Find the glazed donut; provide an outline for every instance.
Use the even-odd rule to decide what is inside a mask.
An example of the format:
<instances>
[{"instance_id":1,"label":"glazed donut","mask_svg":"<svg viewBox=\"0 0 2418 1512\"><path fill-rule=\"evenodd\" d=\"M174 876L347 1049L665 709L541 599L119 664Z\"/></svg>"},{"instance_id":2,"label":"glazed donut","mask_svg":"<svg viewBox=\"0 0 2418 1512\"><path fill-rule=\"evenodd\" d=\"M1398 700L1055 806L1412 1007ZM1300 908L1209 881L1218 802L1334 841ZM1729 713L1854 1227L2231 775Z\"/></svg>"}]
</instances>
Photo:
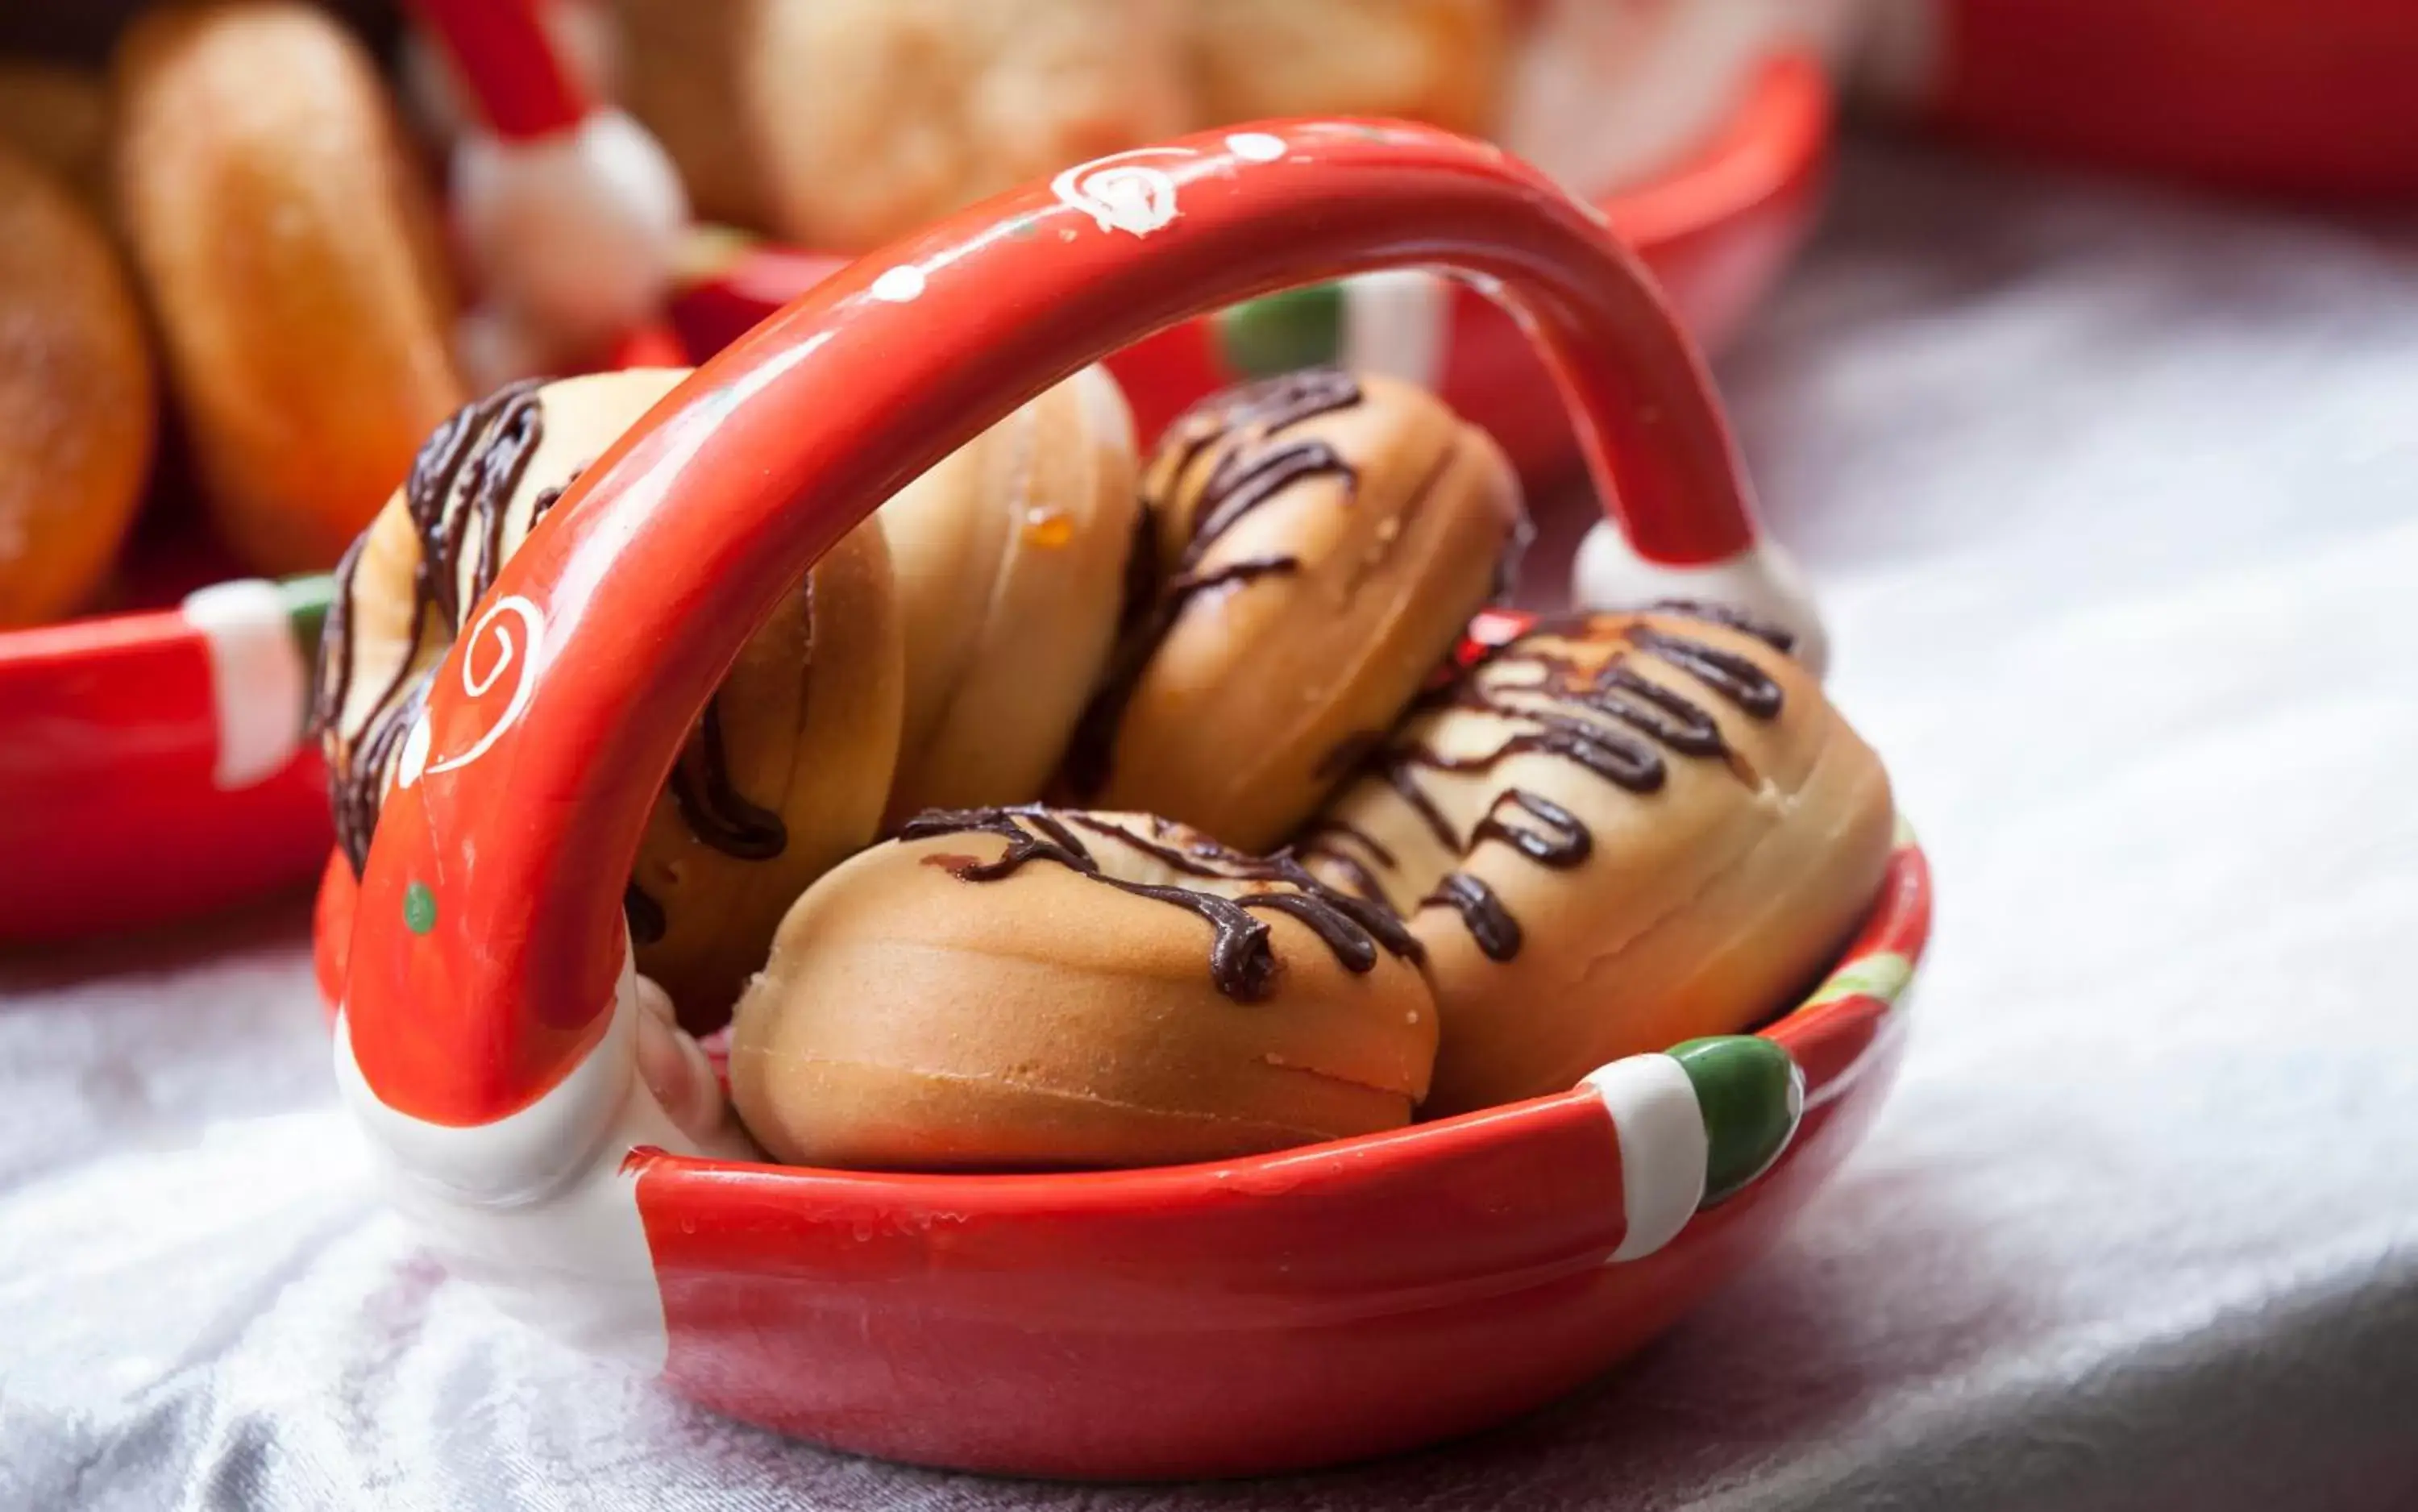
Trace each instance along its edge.
<instances>
[{"instance_id":1,"label":"glazed donut","mask_svg":"<svg viewBox=\"0 0 2418 1512\"><path fill-rule=\"evenodd\" d=\"M98 75L80 69L18 60L0 60L0 141L72 190L86 205L98 207L106 205L106 163L109 129L109 105L105 84Z\"/></svg>"},{"instance_id":2,"label":"glazed donut","mask_svg":"<svg viewBox=\"0 0 2418 1512\"><path fill-rule=\"evenodd\" d=\"M1171 424L1144 472L1160 579L1131 610L1112 674L1085 713L1066 766L1066 787L1080 802L1172 817L1247 851L1279 845L1350 768L1352 757L1389 728L1480 606L1499 588L1525 529L1516 475L1495 444L1421 389L1320 367L1215 395Z\"/></svg>"},{"instance_id":3,"label":"glazed donut","mask_svg":"<svg viewBox=\"0 0 2418 1512\"><path fill-rule=\"evenodd\" d=\"M1176 134L1193 119L1182 80L1180 27L1170 0L1031 0L1012 7L990 0L788 0L753 8L754 35L742 43L741 109L761 171L773 230L806 245L846 252L869 249L969 203L1083 161Z\"/></svg>"},{"instance_id":4,"label":"glazed donut","mask_svg":"<svg viewBox=\"0 0 2418 1512\"><path fill-rule=\"evenodd\" d=\"M894 820L929 807L964 808L1035 800L1054 771L1116 639L1121 595L1140 508L1136 492L1137 449L1131 417L1115 379L1095 366L1038 397L885 502L880 514L889 542L905 624L906 699L900 758L889 806Z\"/></svg>"},{"instance_id":5,"label":"glazed donut","mask_svg":"<svg viewBox=\"0 0 2418 1512\"><path fill-rule=\"evenodd\" d=\"M139 505L149 470L155 426L154 378L139 310L107 235L69 191L9 151L0 149L0 628L43 622L76 609L104 579Z\"/></svg>"},{"instance_id":6,"label":"glazed donut","mask_svg":"<svg viewBox=\"0 0 2418 1512\"><path fill-rule=\"evenodd\" d=\"M896 752L902 685L900 631L881 531L870 525L849 533L748 642L689 740L648 820L625 901L638 969L667 990L692 1030L716 1028L768 946L783 912L817 875L874 839ZM647 370L512 386L455 415L428 439L405 483L342 563L322 648L316 692L339 843L358 872L364 862L388 786L405 763L431 678L507 559L581 470L685 375L685 370Z\"/></svg>"},{"instance_id":7,"label":"glazed donut","mask_svg":"<svg viewBox=\"0 0 2418 1512\"><path fill-rule=\"evenodd\" d=\"M1224 1158L1402 1125L1425 1091L1435 1046L1435 1016L1411 936L1386 909L1324 889L1290 862L1246 857L1168 820L1025 807L927 814L817 882L783 922L767 967L740 1002L730 1049L731 1095L750 1131L778 1160L873 1168L962 1169L1144 1166Z\"/></svg>"},{"instance_id":8,"label":"glazed donut","mask_svg":"<svg viewBox=\"0 0 2418 1512\"><path fill-rule=\"evenodd\" d=\"M727 0L701 5L693 0L610 0L609 8L621 31L620 86L623 106L653 134L676 166L695 213L703 219L762 230L772 223L763 173L738 101L742 58L757 33L765 0Z\"/></svg>"},{"instance_id":9,"label":"glazed donut","mask_svg":"<svg viewBox=\"0 0 2418 1512\"><path fill-rule=\"evenodd\" d=\"M1275 116L1338 115L1405 117L1464 132L1484 134L1492 123L1501 88L1507 39L1502 0L1186 0L1193 87L1206 122L1222 124Z\"/></svg>"},{"instance_id":10,"label":"glazed donut","mask_svg":"<svg viewBox=\"0 0 2418 1512\"><path fill-rule=\"evenodd\" d=\"M298 0L234 0L151 11L127 31L115 64L120 124L115 165L120 218L164 339L171 374L220 533L257 571L284 573L329 567L404 475L420 439L463 402L447 349L452 313L433 212L369 56L332 18Z\"/></svg>"},{"instance_id":11,"label":"glazed donut","mask_svg":"<svg viewBox=\"0 0 2418 1512\"><path fill-rule=\"evenodd\" d=\"M1785 636L1723 610L1691 609L1594 617L1534 630L1435 693L1308 828L1297 853L1324 881L1401 912L1426 949L1444 1031L1430 1112L1445 1114L1567 1089L1599 1065L1698 1036L1744 1031L1814 975L1873 901L1893 840L1890 789L1881 764L1784 649Z\"/></svg>"}]
</instances>

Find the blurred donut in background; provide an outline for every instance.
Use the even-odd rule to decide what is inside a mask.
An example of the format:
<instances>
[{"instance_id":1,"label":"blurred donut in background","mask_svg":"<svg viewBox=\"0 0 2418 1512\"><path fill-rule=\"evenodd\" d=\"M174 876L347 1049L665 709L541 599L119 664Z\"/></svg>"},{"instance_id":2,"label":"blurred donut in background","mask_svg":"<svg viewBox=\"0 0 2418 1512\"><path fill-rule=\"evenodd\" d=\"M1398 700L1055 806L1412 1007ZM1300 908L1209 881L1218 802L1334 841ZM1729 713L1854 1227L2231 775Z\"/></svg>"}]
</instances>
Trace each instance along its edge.
<instances>
[{"instance_id":1,"label":"blurred donut in background","mask_svg":"<svg viewBox=\"0 0 2418 1512\"><path fill-rule=\"evenodd\" d=\"M1496 139L1587 193L1644 176L1687 151L1727 117L1759 62L1842 0L605 0L620 29L619 77L621 100L666 146L700 216L821 250L857 252L1008 186L1184 131L1263 117L1314 115L1402 117Z\"/></svg>"},{"instance_id":2,"label":"blurred donut in background","mask_svg":"<svg viewBox=\"0 0 2418 1512\"><path fill-rule=\"evenodd\" d=\"M104 203L110 112L105 80L95 70L23 59L0 58L0 145L14 150L97 207Z\"/></svg>"},{"instance_id":3,"label":"blurred donut in background","mask_svg":"<svg viewBox=\"0 0 2418 1512\"><path fill-rule=\"evenodd\" d=\"M1169 0L1029 0L1008 7L992 0L807 0L752 7L756 31L741 44L738 99L764 178L767 212L776 232L806 245L855 250L877 245L963 206L1067 166L1183 131L1191 121L1179 69L1179 13Z\"/></svg>"},{"instance_id":4,"label":"blurred donut in background","mask_svg":"<svg viewBox=\"0 0 2418 1512\"><path fill-rule=\"evenodd\" d=\"M756 33L756 18L766 0L724 0L721 4L699 5L691 0L605 0L607 13L619 28L619 93L622 105L652 132L678 168L694 211L705 220L755 228L769 225L768 201L758 161L736 101L743 47Z\"/></svg>"},{"instance_id":5,"label":"blurred donut in background","mask_svg":"<svg viewBox=\"0 0 2418 1512\"><path fill-rule=\"evenodd\" d=\"M213 518L223 540L254 570L280 574L330 567L404 475L421 439L463 402L448 348L452 308L432 194L406 151L385 88L367 52L331 18L296 0L238 0L155 9L127 32L115 59L118 120L115 172L121 221L151 300Z\"/></svg>"},{"instance_id":6,"label":"blurred donut in background","mask_svg":"<svg viewBox=\"0 0 2418 1512\"><path fill-rule=\"evenodd\" d=\"M1495 122L1510 34L1508 8L1498 0L1327 0L1306 5L1294 0L1187 0L1188 63L1201 125L1312 114L1404 117L1464 132L1484 133ZM1601 0L1578 0L1592 9Z\"/></svg>"},{"instance_id":7,"label":"blurred donut in background","mask_svg":"<svg viewBox=\"0 0 2418 1512\"><path fill-rule=\"evenodd\" d=\"M141 499L152 454L155 416L154 380L140 312L115 250L98 221L63 183L0 145L0 629L42 622L80 607L105 578Z\"/></svg>"}]
</instances>

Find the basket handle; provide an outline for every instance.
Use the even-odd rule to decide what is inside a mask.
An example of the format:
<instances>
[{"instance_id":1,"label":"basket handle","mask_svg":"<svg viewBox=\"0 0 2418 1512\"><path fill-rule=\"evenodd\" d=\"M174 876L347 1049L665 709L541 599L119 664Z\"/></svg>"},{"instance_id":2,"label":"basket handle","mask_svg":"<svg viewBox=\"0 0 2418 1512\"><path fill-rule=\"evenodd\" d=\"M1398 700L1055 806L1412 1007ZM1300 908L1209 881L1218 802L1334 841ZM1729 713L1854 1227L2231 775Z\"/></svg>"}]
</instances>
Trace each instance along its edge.
<instances>
[{"instance_id":1,"label":"basket handle","mask_svg":"<svg viewBox=\"0 0 2418 1512\"><path fill-rule=\"evenodd\" d=\"M1509 307L1538 345L1571 409L1586 458L1627 538L1647 558L1690 561L1736 555L1757 539L1742 470L1700 358L1638 264L1588 207L1491 145L1419 126L1296 119L1193 136L1097 160L974 208L837 272L702 368L592 465L511 560L439 669L384 807L361 887L345 1005L352 1051L366 1087L391 1111L429 1124L483 1126L530 1106L602 1039L628 951L620 897L646 817L689 728L753 629L816 560L895 490L1051 384L1151 330L1241 299L1359 271L1435 265L1474 280Z\"/></svg>"},{"instance_id":2,"label":"basket handle","mask_svg":"<svg viewBox=\"0 0 2418 1512\"><path fill-rule=\"evenodd\" d=\"M469 93L478 115L499 136L518 140L540 137L573 127L596 105L586 86L559 53L537 11L538 0L409 0L409 9L442 47Z\"/></svg>"}]
</instances>

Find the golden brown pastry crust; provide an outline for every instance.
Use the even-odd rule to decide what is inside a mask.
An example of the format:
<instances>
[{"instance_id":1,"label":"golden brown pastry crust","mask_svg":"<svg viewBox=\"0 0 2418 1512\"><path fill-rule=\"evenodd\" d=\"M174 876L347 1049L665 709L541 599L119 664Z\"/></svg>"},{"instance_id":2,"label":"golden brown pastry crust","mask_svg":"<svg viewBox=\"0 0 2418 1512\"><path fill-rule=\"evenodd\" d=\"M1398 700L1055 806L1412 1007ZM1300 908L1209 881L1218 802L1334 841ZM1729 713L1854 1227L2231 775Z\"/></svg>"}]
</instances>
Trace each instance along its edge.
<instances>
[{"instance_id":1,"label":"golden brown pastry crust","mask_svg":"<svg viewBox=\"0 0 2418 1512\"><path fill-rule=\"evenodd\" d=\"M928 807L962 808L1031 801L1040 797L1114 645L1123 583L1140 512L1134 426L1121 391L1105 369L1091 368L1033 401L885 502L879 516L888 538L905 624L907 692L900 756L889 807L894 821Z\"/></svg>"},{"instance_id":2,"label":"golden brown pastry crust","mask_svg":"<svg viewBox=\"0 0 2418 1512\"><path fill-rule=\"evenodd\" d=\"M772 229L806 246L864 251L974 201L1094 158L1177 134L1192 118L1182 75L1180 25L1171 0L1033 0L1009 7L993 0L793 0L754 8L754 37L742 47L741 112L762 172Z\"/></svg>"},{"instance_id":3,"label":"golden brown pastry crust","mask_svg":"<svg viewBox=\"0 0 2418 1512\"><path fill-rule=\"evenodd\" d=\"M107 235L68 190L8 151L0 150L0 628L42 622L74 610L104 579L143 495L153 449L156 401L152 369L139 311Z\"/></svg>"},{"instance_id":4,"label":"golden brown pastry crust","mask_svg":"<svg viewBox=\"0 0 2418 1512\"><path fill-rule=\"evenodd\" d=\"M903 684L901 634L887 549L879 527L867 522L842 539L747 643L678 760L666 793L650 816L631 883L664 917L659 937L632 921L638 967L671 993L686 1024L699 1031L718 1027L763 958L786 910L819 875L874 841L896 758Z\"/></svg>"},{"instance_id":5,"label":"golden brown pastry crust","mask_svg":"<svg viewBox=\"0 0 2418 1512\"><path fill-rule=\"evenodd\" d=\"M1501 0L1187 0L1192 83L1206 123L1226 124L1270 116L1357 115L1409 118L1464 132L1484 134L1493 122L1505 68L1507 25Z\"/></svg>"},{"instance_id":6,"label":"golden brown pastry crust","mask_svg":"<svg viewBox=\"0 0 2418 1512\"><path fill-rule=\"evenodd\" d=\"M88 206L105 214L110 110L105 81L99 74L76 68L13 59L0 61L0 141L71 190Z\"/></svg>"},{"instance_id":7,"label":"golden brown pastry crust","mask_svg":"<svg viewBox=\"0 0 2418 1512\"><path fill-rule=\"evenodd\" d=\"M760 962L783 911L817 875L874 837L896 750L902 679L899 628L882 535L869 524L845 537L748 642L687 744L648 819L627 899L638 968L671 994L691 1028L713 1028ZM342 844L359 866L429 678L508 557L576 474L686 375L686 370L643 370L512 387L467 409L439 431L342 569L320 662L319 699ZM416 591L416 573L436 552L433 594Z\"/></svg>"},{"instance_id":8,"label":"golden brown pastry crust","mask_svg":"<svg viewBox=\"0 0 2418 1512\"><path fill-rule=\"evenodd\" d=\"M421 437L463 402L448 351L451 313L430 196L405 152L387 96L366 53L330 17L297 0L237 0L153 10L127 32L115 61L119 119L115 166L120 219L164 337L171 374L219 527L231 547L260 572L289 573L329 567L401 479Z\"/></svg>"},{"instance_id":9,"label":"golden brown pastry crust","mask_svg":"<svg viewBox=\"0 0 2418 1512\"><path fill-rule=\"evenodd\" d=\"M1133 615L1115 673L1090 712L1068 762L1068 788L1083 802L1172 817L1248 851L1278 846L1348 771L1352 752L1388 729L1495 588L1523 527L1517 478L1497 446L1423 390L1392 380L1317 368L1216 396L1173 423L1145 470L1143 496L1155 523L1161 579L1150 606Z\"/></svg>"},{"instance_id":10,"label":"golden brown pastry crust","mask_svg":"<svg viewBox=\"0 0 2418 1512\"><path fill-rule=\"evenodd\" d=\"M1434 1048L1434 1015L1407 935L1385 912L1323 893L1296 871L1232 854L1179 827L1147 817L1027 809L936 816L833 871L803 896L783 924L767 968L740 1003L729 1059L733 1098L754 1136L780 1160L881 1168L961 1169L1141 1166L1228 1157L1401 1125L1425 1090Z\"/></svg>"},{"instance_id":11,"label":"golden brown pastry crust","mask_svg":"<svg viewBox=\"0 0 2418 1512\"><path fill-rule=\"evenodd\" d=\"M1872 902L1890 848L1892 811L1885 771L1802 667L1755 634L1684 614L1605 615L1531 634L1496 653L1406 724L1310 827L1300 849L1306 866L1333 885L1385 899L1408 917L1428 953L1445 1032L1429 1112L1444 1114L1566 1089L1603 1063L1701 1035L1745 1030L1816 973Z\"/></svg>"}]
</instances>

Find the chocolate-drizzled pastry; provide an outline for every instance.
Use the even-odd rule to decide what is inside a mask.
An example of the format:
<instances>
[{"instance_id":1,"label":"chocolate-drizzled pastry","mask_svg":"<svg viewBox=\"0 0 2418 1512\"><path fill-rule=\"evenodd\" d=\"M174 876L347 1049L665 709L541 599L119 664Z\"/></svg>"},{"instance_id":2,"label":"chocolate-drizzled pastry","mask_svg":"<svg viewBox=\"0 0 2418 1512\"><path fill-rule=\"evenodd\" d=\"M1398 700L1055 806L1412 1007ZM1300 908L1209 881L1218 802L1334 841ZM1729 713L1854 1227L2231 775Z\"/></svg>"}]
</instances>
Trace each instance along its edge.
<instances>
[{"instance_id":1,"label":"chocolate-drizzled pastry","mask_svg":"<svg viewBox=\"0 0 2418 1512\"><path fill-rule=\"evenodd\" d=\"M1232 390L1206 401L1171 425L1143 474L1159 573L1154 592L1134 606L1109 677L1079 727L1065 768L1065 788L1087 803L1169 815L1249 850L1281 844L1349 766L1336 756L1391 725L1496 586L1502 563L1525 536L1517 479L1497 446L1421 389L1323 367Z\"/></svg>"},{"instance_id":2,"label":"chocolate-drizzled pastry","mask_svg":"<svg viewBox=\"0 0 2418 1512\"><path fill-rule=\"evenodd\" d=\"M739 1004L729 1061L733 1097L752 1133L776 1157L798 1163L881 1168L965 1169L1140 1166L1226 1157L1401 1125L1425 1092L1435 1047L1435 1016L1413 937L1390 910L1325 887L1288 859L1247 856L1164 818L1028 807L926 813L907 823L899 838L849 860L810 889L783 922L768 964Z\"/></svg>"},{"instance_id":3,"label":"chocolate-drizzled pastry","mask_svg":"<svg viewBox=\"0 0 2418 1512\"><path fill-rule=\"evenodd\" d=\"M1890 847L1892 814L1888 780L1876 757L1824 698L1819 683L1754 627L1686 604L1667 612L1598 616L1538 627L1433 693L1303 833L1296 854L1308 869L1331 884L1400 911L1427 949L1445 1034L1429 1110L1444 1114L1568 1088L1594 1068L1623 1056L1751 1026L1815 972L1871 903Z\"/></svg>"},{"instance_id":4,"label":"chocolate-drizzled pastry","mask_svg":"<svg viewBox=\"0 0 2418 1512\"><path fill-rule=\"evenodd\" d=\"M691 734L650 817L623 900L639 970L667 988L691 1030L722 1023L746 975L759 964L784 909L819 874L874 838L897 745L901 702L900 633L885 542L869 525L849 534L757 631ZM322 643L316 697L340 845L357 869L364 863L388 786L440 662L513 553L581 470L685 375L685 370L648 370L509 387L456 413L425 442L405 484L344 558Z\"/></svg>"},{"instance_id":5,"label":"chocolate-drizzled pastry","mask_svg":"<svg viewBox=\"0 0 2418 1512\"><path fill-rule=\"evenodd\" d=\"M894 820L931 807L967 807L1039 798L1114 647L1126 567L1135 556L1138 457L1132 420L1117 383L1096 366L1048 390L909 484L883 505L880 515L891 550L905 625L906 701L900 757L889 805Z\"/></svg>"}]
</instances>

